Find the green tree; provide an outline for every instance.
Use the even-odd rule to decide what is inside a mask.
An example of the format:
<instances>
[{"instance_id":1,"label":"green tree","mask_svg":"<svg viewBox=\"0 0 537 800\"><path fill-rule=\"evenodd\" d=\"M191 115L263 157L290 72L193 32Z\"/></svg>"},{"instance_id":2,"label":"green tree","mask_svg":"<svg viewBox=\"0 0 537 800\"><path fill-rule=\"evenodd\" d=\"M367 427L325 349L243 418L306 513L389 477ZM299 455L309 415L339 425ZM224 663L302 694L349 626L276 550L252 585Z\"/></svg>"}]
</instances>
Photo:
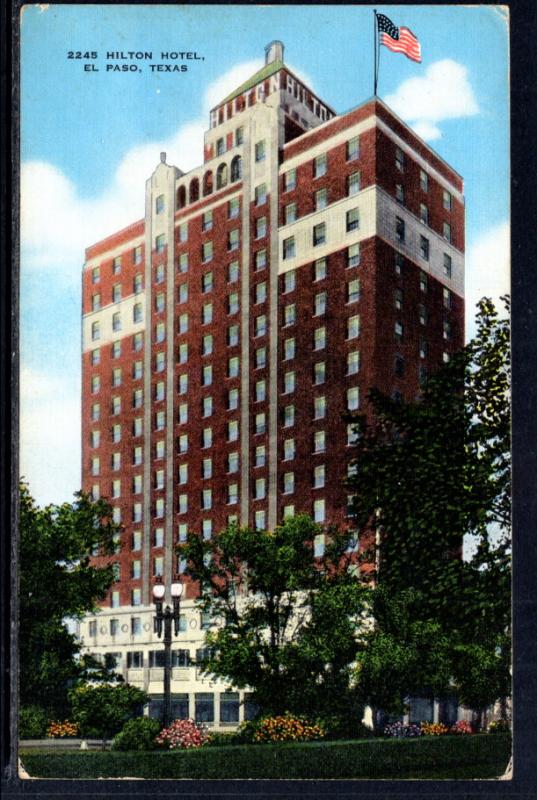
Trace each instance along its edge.
<instances>
[{"instance_id":1,"label":"green tree","mask_svg":"<svg viewBox=\"0 0 537 800\"><path fill-rule=\"evenodd\" d=\"M35 705L45 708L59 718L68 713L67 688L85 675L86 666L95 666L79 658L80 644L66 626L66 618L79 618L95 608L96 602L104 598L113 578L112 566L95 567L90 560L93 552L110 555L114 552L114 535L118 528L112 523L111 508L102 500L95 502L83 493L77 493L74 502L38 508L31 496L24 482L20 488L20 549L19 554L20 576L19 607L20 705Z\"/></svg>"},{"instance_id":2,"label":"green tree","mask_svg":"<svg viewBox=\"0 0 537 800\"><path fill-rule=\"evenodd\" d=\"M72 711L73 720L78 723L82 737L110 739L121 731L126 722L136 716L140 716L144 705L149 701L148 695L139 688L124 683L119 685L102 684L98 685L83 684L70 690L69 695Z\"/></svg>"},{"instance_id":3,"label":"green tree","mask_svg":"<svg viewBox=\"0 0 537 800\"><path fill-rule=\"evenodd\" d=\"M396 604L407 589L419 592L421 601L414 620L434 624L451 639L451 672L461 695L478 710L500 698L508 691L510 600L510 425L509 402L510 371L509 326L507 319L500 319L492 303L484 298L478 305L477 334L469 344L431 378L419 401L397 403L375 391L370 394L373 423L364 417L356 419L359 435L356 451L357 473L350 481L358 525L375 529L378 582ZM471 538L474 552L468 561L461 558L464 536ZM403 669L399 696L404 693L406 677ZM377 635L384 634L382 618L377 624ZM474 653L475 669L466 668ZM479 652L468 648L468 642L479 646Z\"/></svg>"},{"instance_id":4,"label":"green tree","mask_svg":"<svg viewBox=\"0 0 537 800\"><path fill-rule=\"evenodd\" d=\"M206 671L241 688L250 687L263 713L283 713L287 711L313 716L347 714L359 723L360 719L356 693L350 682L352 664L359 648L358 634L365 609L367 593L349 570L348 536L333 530L327 536L328 543L323 557L314 558L313 541L322 531L309 517L302 515L286 521L272 532L230 527L207 542L193 533L180 549L182 557L188 558L188 574L201 584L201 608L209 613L217 627L207 633L206 642L210 654L203 665Z\"/></svg>"}]
</instances>

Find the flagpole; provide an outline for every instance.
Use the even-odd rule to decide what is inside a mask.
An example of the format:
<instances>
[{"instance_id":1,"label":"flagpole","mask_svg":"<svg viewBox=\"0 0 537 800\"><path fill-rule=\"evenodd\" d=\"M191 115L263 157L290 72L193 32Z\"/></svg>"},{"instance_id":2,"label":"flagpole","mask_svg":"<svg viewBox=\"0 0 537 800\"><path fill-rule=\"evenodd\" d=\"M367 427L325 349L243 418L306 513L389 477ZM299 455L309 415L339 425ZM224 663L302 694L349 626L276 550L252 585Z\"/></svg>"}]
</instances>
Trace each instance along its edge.
<instances>
[{"instance_id":1,"label":"flagpole","mask_svg":"<svg viewBox=\"0 0 537 800\"><path fill-rule=\"evenodd\" d=\"M374 14L374 95L376 98L377 92L377 37L378 33L377 14L376 9L373 10Z\"/></svg>"}]
</instances>

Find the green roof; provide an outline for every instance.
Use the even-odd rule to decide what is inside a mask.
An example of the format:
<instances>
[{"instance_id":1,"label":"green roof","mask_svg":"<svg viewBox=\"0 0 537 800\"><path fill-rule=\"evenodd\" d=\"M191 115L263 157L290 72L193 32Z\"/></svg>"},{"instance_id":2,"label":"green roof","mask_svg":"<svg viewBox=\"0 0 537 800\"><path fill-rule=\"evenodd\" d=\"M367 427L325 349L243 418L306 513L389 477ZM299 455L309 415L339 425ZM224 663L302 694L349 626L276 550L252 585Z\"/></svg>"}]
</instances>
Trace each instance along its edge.
<instances>
[{"instance_id":1,"label":"green roof","mask_svg":"<svg viewBox=\"0 0 537 800\"><path fill-rule=\"evenodd\" d=\"M266 65L219 103L214 107L217 107L232 100L237 96L247 91L265 79L269 77L284 67L283 61L277 60Z\"/></svg>"}]
</instances>

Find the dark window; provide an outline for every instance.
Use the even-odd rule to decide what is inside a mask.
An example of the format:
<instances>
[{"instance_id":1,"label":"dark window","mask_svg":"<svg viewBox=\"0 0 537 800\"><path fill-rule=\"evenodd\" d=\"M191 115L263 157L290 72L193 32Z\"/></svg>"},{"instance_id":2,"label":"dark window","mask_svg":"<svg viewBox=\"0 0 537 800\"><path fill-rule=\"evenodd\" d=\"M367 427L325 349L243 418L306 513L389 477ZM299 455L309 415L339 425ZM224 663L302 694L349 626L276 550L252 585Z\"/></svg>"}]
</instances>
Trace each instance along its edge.
<instances>
[{"instance_id":1,"label":"dark window","mask_svg":"<svg viewBox=\"0 0 537 800\"><path fill-rule=\"evenodd\" d=\"M214 722L214 693L195 693L195 722Z\"/></svg>"},{"instance_id":2,"label":"dark window","mask_svg":"<svg viewBox=\"0 0 537 800\"><path fill-rule=\"evenodd\" d=\"M225 692L220 694L220 722L229 723L234 723L239 721L239 692Z\"/></svg>"}]
</instances>

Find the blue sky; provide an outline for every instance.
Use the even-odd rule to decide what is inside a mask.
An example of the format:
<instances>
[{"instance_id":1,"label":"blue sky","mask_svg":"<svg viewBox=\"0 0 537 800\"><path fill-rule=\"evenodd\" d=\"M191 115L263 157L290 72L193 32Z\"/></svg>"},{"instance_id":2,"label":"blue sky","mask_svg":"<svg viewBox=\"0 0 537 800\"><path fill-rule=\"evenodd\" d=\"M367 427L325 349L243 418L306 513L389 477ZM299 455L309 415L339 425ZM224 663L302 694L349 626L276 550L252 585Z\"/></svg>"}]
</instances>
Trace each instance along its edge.
<instances>
[{"instance_id":1,"label":"blue sky","mask_svg":"<svg viewBox=\"0 0 537 800\"><path fill-rule=\"evenodd\" d=\"M286 44L285 60L339 114L359 104L373 94L373 6L194 6L51 5L25 7L22 16L22 80L21 436L21 469L39 503L67 501L80 484L80 275L86 246L143 215L144 182L158 162L160 149L168 151L168 161L186 170L202 162L202 132L208 125L208 109L263 64L265 43L278 38ZM467 209L467 287L469 334L475 301L485 293L497 297L508 288L509 182L508 12L493 6L470 7L458 6L376 6L397 24L409 26L421 42L423 62L419 65L382 47L378 94L464 177ZM107 73L106 62L106 51L153 51L153 61L139 63L141 72ZM196 51L203 61L161 62L160 51ZM187 63L187 73L151 72L149 63ZM68 59L68 51L97 51L98 59ZM99 72L84 72L84 63L95 63Z\"/></svg>"}]
</instances>

